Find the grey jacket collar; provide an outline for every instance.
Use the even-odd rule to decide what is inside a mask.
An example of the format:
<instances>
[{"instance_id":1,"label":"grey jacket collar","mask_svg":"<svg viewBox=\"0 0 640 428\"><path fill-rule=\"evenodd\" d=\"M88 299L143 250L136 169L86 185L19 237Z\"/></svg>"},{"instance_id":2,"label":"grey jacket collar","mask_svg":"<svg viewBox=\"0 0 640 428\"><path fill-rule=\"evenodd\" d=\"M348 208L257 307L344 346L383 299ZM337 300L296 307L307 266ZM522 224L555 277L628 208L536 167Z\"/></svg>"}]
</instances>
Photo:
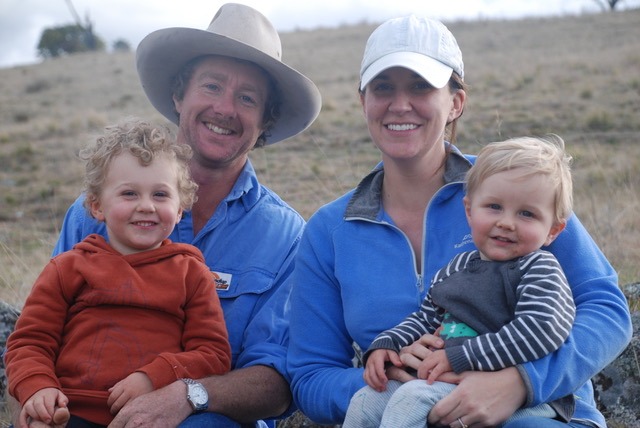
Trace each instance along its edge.
<instances>
[{"instance_id":1,"label":"grey jacket collar","mask_svg":"<svg viewBox=\"0 0 640 428\"><path fill-rule=\"evenodd\" d=\"M376 220L380 212L381 206L381 196L384 173L383 163L379 163L357 186L346 208L344 217L345 219L355 217ZM464 181L466 173L472 165L470 161L454 146L447 144L450 150L447 156L445 166L444 181L445 185L451 183Z\"/></svg>"}]
</instances>

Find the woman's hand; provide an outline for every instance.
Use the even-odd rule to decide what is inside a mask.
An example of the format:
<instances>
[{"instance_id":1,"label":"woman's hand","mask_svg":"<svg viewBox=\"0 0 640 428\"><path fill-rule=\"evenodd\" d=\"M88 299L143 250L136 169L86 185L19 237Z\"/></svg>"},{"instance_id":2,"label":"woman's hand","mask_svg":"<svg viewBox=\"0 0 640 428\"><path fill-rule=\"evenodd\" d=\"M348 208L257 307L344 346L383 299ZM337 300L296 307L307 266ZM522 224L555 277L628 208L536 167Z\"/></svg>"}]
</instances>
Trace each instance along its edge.
<instances>
[{"instance_id":1,"label":"woman's hand","mask_svg":"<svg viewBox=\"0 0 640 428\"><path fill-rule=\"evenodd\" d=\"M493 372L468 371L457 375L451 372L443 374L439 380L459 384L452 392L437 403L432 409L428 417L429 424L450 426L449 425L461 419L465 425L482 426L494 426L503 422L525 403L526 397L526 389L523 381L516 367L512 367Z\"/></svg>"},{"instance_id":2,"label":"woman's hand","mask_svg":"<svg viewBox=\"0 0 640 428\"><path fill-rule=\"evenodd\" d=\"M458 423L458 417L467 425L482 426L494 426L503 422L526 402L526 389L523 381L518 371L514 366L503 370L492 372L469 371L459 374L448 372L441 375L438 380L459 385L451 393L436 404L430 412L428 420L429 424L438 424L447 426L453 423ZM422 361L435 350L444 348L444 342L438 336L430 335L424 335L417 341L401 350L400 357L404 365L413 369L418 370ZM405 382L416 378L397 368L393 367L387 370L388 378Z\"/></svg>"}]
</instances>

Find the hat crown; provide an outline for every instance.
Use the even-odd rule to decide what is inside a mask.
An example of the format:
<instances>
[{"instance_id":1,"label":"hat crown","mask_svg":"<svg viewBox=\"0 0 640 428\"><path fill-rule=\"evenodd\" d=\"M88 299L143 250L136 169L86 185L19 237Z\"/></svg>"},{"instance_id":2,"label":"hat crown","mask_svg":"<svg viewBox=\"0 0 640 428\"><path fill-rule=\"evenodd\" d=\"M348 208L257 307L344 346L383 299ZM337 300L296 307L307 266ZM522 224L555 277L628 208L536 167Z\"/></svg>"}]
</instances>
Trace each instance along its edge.
<instances>
[{"instance_id":1,"label":"hat crown","mask_svg":"<svg viewBox=\"0 0 640 428\"><path fill-rule=\"evenodd\" d=\"M464 70L461 51L454 36L445 25L435 20L414 15L392 19L382 24L372 33L367 42L361 66L361 76L371 64L388 55L400 52L409 52L429 57L442 63L449 67L462 77L464 77Z\"/></svg>"},{"instance_id":2,"label":"hat crown","mask_svg":"<svg viewBox=\"0 0 640 428\"><path fill-rule=\"evenodd\" d=\"M254 9L244 5L232 3L229 3L222 6L213 18L206 31L230 38L252 47L266 54L281 62L282 50L280 37L275 29L266 17Z\"/></svg>"}]
</instances>

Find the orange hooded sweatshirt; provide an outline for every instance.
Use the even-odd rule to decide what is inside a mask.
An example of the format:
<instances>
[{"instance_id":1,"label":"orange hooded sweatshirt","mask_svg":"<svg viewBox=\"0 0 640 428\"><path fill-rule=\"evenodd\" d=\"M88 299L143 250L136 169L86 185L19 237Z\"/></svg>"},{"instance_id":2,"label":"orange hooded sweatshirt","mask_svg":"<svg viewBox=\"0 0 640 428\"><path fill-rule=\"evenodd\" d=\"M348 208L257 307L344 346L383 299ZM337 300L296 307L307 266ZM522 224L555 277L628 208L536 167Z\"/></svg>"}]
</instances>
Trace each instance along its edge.
<instances>
[{"instance_id":1,"label":"orange hooded sweatshirt","mask_svg":"<svg viewBox=\"0 0 640 428\"><path fill-rule=\"evenodd\" d=\"M107 425L113 418L107 405L108 389L135 371L146 373L156 390L184 376L195 379L228 372L231 359L226 327L212 276L198 248L165 240L158 249L123 256L109 246L101 236L91 235L71 250L52 259L37 279L20 315L15 330L8 339L5 360L10 394L23 403L37 391L46 387L59 388L68 397L70 413L96 423Z\"/></svg>"}]
</instances>

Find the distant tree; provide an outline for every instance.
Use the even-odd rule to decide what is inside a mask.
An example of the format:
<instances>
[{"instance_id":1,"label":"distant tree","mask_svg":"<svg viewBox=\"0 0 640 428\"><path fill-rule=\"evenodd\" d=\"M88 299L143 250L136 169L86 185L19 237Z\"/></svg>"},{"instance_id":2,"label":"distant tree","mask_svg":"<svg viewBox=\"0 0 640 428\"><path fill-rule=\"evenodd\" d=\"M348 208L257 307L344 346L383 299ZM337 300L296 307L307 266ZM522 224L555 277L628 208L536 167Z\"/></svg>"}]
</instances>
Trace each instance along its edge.
<instances>
[{"instance_id":1,"label":"distant tree","mask_svg":"<svg viewBox=\"0 0 640 428\"><path fill-rule=\"evenodd\" d=\"M39 56L46 58L57 57L61 55L87 51L101 51L105 49L105 42L93 32L93 24L90 20L87 13L84 25L70 0L66 0L69 10L75 21L75 26L73 24L50 28L44 30L37 48Z\"/></svg>"},{"instance_id":2,"label":"distant tree","mask_svg":"<svg viewBox=\"0 0 640 428\"><path fill-rule=\"evenodd\" d=\"M596 3L600 5L604 10L608 9L612 11L615 10L616 6L623 1L621 0L595 0Z\"/></svg>"},{"instance_id":3,"label":"distant tree","mask_svg":"<svg viewBox=\"0 0 640 428\"><path fill-rule=\"evenodd\" d=\"M131 47L129 43L126 40L122 39L117 39L113 44L113 50L117 52L129 52L131 51Z\"/></svg>"},{"instance_id":4,"label":"distant tree","mask_svg":"<svg viewBox=\"0 0 640 428\"><path fill-rule=\"evenodd\" d=\"M103 40L84 27L74 24L50 28L46 28L43 32L41 38L37 47L38 55L44 58L49 58L61 56L61 55L94 50L101 51L105 49L105 44Z\"/></svg>"}]
</instances>

